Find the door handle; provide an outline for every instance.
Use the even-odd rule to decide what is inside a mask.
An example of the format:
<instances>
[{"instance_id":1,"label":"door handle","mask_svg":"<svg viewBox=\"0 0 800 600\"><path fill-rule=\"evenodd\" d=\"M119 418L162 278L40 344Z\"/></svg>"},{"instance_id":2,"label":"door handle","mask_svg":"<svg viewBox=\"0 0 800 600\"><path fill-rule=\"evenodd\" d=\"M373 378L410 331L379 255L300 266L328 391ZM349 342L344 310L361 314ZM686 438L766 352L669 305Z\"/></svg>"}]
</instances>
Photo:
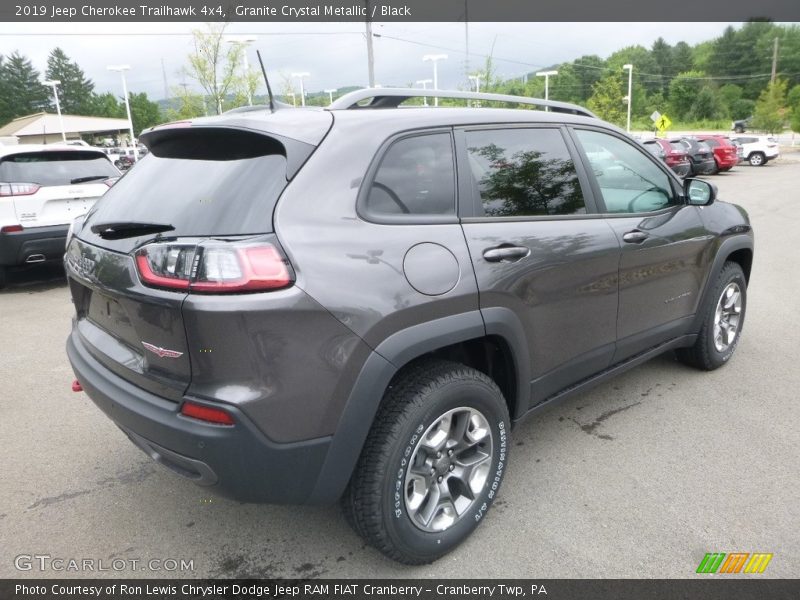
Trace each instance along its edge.
<instances>
[{"instance_id":1,"label":"door handle","mask_svg":"<svg viewBox=\"0 0 800 600\"><path fill-rule=\"evenodd\" d=\"M530 253L530 249L526 247L512 246L500 246L502 247L491 248L484 250L483 255L484 259L489 262L499 262L503 261L512 262L519 260L525 257Z\"/></svg>"},{"instance_id":2,"label":"door handle","mask_svg":"<svg viewBox=\"0 0 800 600\"><path fill-rule=\"evenodd\" d=\"M623 235L623 241L630 243L641 243L649 237L649 234L638 230L634 230L628 232Z\"/></svg>"}]
</instances>

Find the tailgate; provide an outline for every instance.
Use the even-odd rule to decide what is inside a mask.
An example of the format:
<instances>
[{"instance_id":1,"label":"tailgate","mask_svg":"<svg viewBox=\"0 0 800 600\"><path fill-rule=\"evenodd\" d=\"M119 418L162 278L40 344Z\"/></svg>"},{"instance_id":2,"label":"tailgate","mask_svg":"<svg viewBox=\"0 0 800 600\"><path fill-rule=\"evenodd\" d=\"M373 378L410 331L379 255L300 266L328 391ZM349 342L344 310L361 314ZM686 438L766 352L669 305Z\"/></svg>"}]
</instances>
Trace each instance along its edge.
<instances>
[{"instance_id":1,"label":"tailgate","mask_svg":"<svg viewBox=\"0 0 800 600\"><path fill-rule=\"evenodd\" d=\"M41 187L36 193L30 195L14 196L14 208L17 219L23 227L36 227L68 224L77 217L87 213L97 199L108 190L108 186L103 183L97 183L93 183L58 186Z\"/></svg>"},{"instance_id":2,"label":"tailgate","mask_svg":"<svg viewBox=\"0 0 800 600\"><path fill-rule=\"evenodd\" d=\"M70 243L65 259L65 263L72 297L76 310L76 329L86 347L96 359L118 375L140 387L158 395L179 402L192 376L181 310L186 294L142 287L136 274L133 259L130 255L98 247L75 238Z\"/></svg>"}]
</instances>

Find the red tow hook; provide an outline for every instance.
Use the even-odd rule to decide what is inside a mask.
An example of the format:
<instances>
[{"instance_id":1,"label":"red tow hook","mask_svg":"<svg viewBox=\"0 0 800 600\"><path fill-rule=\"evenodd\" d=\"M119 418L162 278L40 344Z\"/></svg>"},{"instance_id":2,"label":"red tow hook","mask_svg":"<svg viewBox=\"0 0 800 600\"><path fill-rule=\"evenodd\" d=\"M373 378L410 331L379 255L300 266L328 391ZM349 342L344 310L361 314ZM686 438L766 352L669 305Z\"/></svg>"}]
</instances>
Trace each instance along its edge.
<instances>
[{"instance_id":1,"label":"red tow hook","mask_svg":"<svg viewBox=\"0 0 800 600\"><path fill-rule=\"evenodd\" d=\"M72 383L71 387L73 392L81 392L84 390L83 389L80 383L76 378Z\"/></svg>"}]
</instances>

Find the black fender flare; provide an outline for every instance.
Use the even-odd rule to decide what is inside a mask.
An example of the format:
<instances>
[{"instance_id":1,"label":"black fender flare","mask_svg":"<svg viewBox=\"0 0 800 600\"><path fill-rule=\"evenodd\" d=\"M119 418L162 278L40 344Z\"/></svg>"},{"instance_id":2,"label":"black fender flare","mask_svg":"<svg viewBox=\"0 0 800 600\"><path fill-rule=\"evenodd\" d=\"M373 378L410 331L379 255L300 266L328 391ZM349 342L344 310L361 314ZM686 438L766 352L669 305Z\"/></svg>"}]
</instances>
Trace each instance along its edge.
<instances>
[{"instance_id":1,"label":"black fender flare","mask_svg":"<svg viewBox=\"0 0 800 600\"><path fill-rule=\"evenodd\" d=\"M484 323L484 316L479 309L414 325L396 332L379 344L367 358L346 403L313 490L307 500L307 504L329 504L341 497L349 481L381 402L384 392L397 372L415 358L448 345L484 337L488 334L503 337L509 345L520 375L520 364L526 366L521 375L528 379L518 391L517 407L521 398L526 398L524 405L526 409L529 393L529 367L527 345L520 345L524 335L519 320L510 309L488 309L488 321Z\"/></svg>"},{"instance_id":2,"label":"black fender flare","mask_svg":"<svg viewBox=\"0 0 800 600\"><path fill-rule=\"evenodd\" d=\"M723 268L725 263L730 255L737 250L747 249L753 252L754 248L752 233L748 235L738 235L725 239L717 249L713 263L703 289L697 306L697 310L690 332L695 333L699 332L702 326L702 322L705 316L705 307L713 285Z\"/></svg>"}]
</instances>

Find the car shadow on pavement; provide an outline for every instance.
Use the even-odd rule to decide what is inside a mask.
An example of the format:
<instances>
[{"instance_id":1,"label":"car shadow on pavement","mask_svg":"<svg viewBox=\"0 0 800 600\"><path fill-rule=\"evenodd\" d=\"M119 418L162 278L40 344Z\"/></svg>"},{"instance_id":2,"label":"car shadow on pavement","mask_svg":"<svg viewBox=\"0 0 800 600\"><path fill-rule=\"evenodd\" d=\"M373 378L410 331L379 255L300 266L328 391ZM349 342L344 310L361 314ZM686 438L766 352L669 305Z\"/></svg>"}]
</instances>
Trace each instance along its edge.
<instances>
[{"instance_id":1,"label":"car shadow on pavement","mask_svg":"<svg viewBox=\"0 0 800 600\"><path fill-rule=\"evenodd\" d=\"M62 265L58 263L46 263L44 264L8 269L6 286L0 289L0 295L16 293L27 293L47 291L56 288L66 286L66 279L64 270Z\"/></svg>"}]
</instances>

